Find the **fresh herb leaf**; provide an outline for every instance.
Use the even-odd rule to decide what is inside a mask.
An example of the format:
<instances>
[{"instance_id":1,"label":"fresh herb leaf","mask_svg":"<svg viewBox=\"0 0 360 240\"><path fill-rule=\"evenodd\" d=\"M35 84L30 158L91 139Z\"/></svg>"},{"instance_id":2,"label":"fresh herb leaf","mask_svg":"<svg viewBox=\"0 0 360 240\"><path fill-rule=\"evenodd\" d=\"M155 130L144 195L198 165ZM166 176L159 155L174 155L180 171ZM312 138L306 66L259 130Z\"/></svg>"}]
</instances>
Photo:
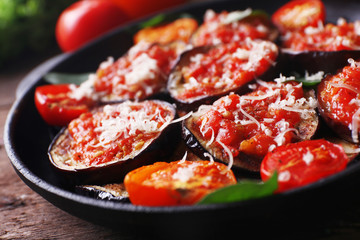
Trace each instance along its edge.
<instances>
[{"instance_id":1,"label":"fresh herb leaf","mask_svg":"<svg viewBox=\"0 0 360 240\"><path fill-rule=\"evenodd\" d=\"M296 78L296 80L294 81L300 82L304 85L303 86L307 87L311 87L315 86L321 82L321 79L317 79L311 80L307 79L304 77L302 78Z\"/></svg>"},{"instance_id":2,"label":"fresh herb leaf","mask_svg":"<svg viewBox=\"0 0 360 240\"><path fill-rule=\"evenodd\" d=\"M180 18L195 18L190 14L186 13L182 13L179 15L173 15L159 14L142 23L138 25L138 28L141 29L149 27L155 27L159 25L164 23L168 23L176 20Z\"/></svg>"},{"instance_id":3,"label":"fresh herb leaf","mask_svg":"<svg viewBox=\"0 0 360 240\"><path fill-rule=\"evenodd\" d=\"M164 22L165 18L166 18L165 14L160 14L140 24L139 27L142 28L153 27L163 22Z\"/></svg>"},{"instance_id":4,"label":"fresh herb leaf","mask_svg":"<svg viewBox=\"0 0 360 240\"><path fill-rule=\"evenodd\" d=\"M240 182L237 184L228 186L217 190L209 194L197 203L200 204L226 203L235 202L251 199L259 198L274 194L275 189L276 191L278 187L277 176L276 171L271 178L267 182L244 181Z\"/></svg>"},{"instance_id":5,"label":"fresh herb leaf","mask_svg":"<svg viewBox=\"0 0 360 240\"><path fill-rule=\"evenodd\" d=\"M253 9L251 16L256 17L263 17L268 19L270 18L269 14L265 11L260 9L255 9L254 11Z\"/></svg>"},{"instance_id":6,"label":"fresh herb leaf","mask_svg":"<svg viewBox=\"0 0 360 240\"><path fill-rule=\"evenodd\" d=\"M64 73L60 73L52 72L45 75L44 78L48 83L55 84L73 84L80 85L80 84L88 79L90 73L82 73L76 74Z\"/></svg>"}]
</instances>

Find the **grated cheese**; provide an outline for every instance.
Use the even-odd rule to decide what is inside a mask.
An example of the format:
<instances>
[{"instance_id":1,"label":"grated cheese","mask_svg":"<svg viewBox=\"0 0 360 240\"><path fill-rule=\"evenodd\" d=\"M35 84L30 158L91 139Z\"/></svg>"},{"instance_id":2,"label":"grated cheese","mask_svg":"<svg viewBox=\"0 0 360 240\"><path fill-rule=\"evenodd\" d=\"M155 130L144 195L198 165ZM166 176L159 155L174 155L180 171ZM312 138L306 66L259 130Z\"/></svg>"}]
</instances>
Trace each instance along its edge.
<instances>
[{"instance_id":1,"label":"grated cheese","mask_svg":"<svg viewBox=\"0 0 360 240\"><path fill-rule=\"evenodd\" d=\"M147 79L152 79L156 77L156 75L160 73L161 71L157 64L157 61L154 59L149 57L149 55L145 53L142 53L136 58L132 61L132 67L131 71L126 74L125 75L125 83L129 85L137 84L146 80Z\"/></svg>"},{"instance_id":2,"label":"grated cheese","mask_svg":"<svg viewBox=\"0 0 360 240\"><path fill-rule=\"evenodd\" d=\"M284 182L289 181L291 177L291 173L287 170L280 172L278 176L278 180L282 182Z\"/></svg>"},{"instance_id":3,"label":"grated cheese","mask_svg":"<svg viewBox=\"0 0 360 240\"><path fill-rule=\"evenodd\" d=\"M309 151L307 151L304 155L303 153L302 160L307 164L305 165L309 165L314 159L314 155Z\"/></svg>"},{"instance_id":4,"label":"grated cheese","mask_svg":"<svg viewBox=\"0 0 360 240\"><path fill-rule=\"evenodd\" d=\"M104 110L105 116L101 120L100 126L96 127L93 131L100 133L99 138L99 144L103 146L111 143L120 137L126 138L130 136L137 135L139 131L142 132L153 133L162 131L172 120L170 116L166 116L164 120L162 117L159 119L163 121L157 121L153 120L162 115L158 109L154 114L150 114L142 108L138 110L131 108L140 104L128 101L127 101L116 106L110 105L105 105Z\"/></svg>"},{"instance_id":5,"label":"grated cheese","mask_svg":"<svg viewBox=\"0 0 360 240\"><path fill-rule=\"evenodd\" d=\"M175 172L172 176L172 177L174 180L178 180L182 182L187 182L192 178L194 177L194 170L197 166L198 164L195 162L185 167L182 167L178 168L177 172Z\"/></svg>"},{"instance_id":6,"label":"grated cheese","mask_svg":"<svg viewBox=\"0 0 360 240\"><path fill-rule=\"evenodd\" d=\"M252 9L250 8L245 9L247 10L241 11L234 11L229 13L224 17L226 18L221 19L221 23L225 25L239 21L251 15L252 11Z\"/></svg>"},{"instance_id":7,"label":"grated cheese","mask_svg":"<svg viewBox=\"0 0 360 240\"><path fill-rule=\"evenodd\" d=\"M230 149L223 143L220 140L216 140L216 142L220 144L226 153L228 154L229 158L228 169L232 169L231 168L233 164L234 158L232 153Z\"/></svg>"},{"instance_id":8,"label":"grated cheese","mask_svg":"<svg viewBox=\"0 0 360 240\"><path fill-rule=\"evenodd\" d=\"M312 81L316 82L323 79L324 75L324 72L322 71L320 71L311 75L309 75L308 71L305 71L305 80L308 81Z\"/></svg>"},{"instance_id":9,"label":"grated cheese","mask_svg":"<svg viewBox=\"0 0 360 240\"><path fill-rule=\"evenodd\" d=\"M204 153L204 157L208 157L211 163L215 162L214 161L214 159L212 155L206 152Z\"/></svg>"}]
</instances>

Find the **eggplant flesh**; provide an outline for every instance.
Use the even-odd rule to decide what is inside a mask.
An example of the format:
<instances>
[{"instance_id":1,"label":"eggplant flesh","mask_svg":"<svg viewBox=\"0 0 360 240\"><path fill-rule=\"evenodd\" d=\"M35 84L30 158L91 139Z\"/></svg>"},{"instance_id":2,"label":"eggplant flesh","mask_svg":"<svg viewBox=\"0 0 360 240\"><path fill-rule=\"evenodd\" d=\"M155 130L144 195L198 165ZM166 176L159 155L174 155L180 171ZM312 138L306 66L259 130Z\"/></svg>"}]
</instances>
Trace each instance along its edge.
<instances>
[{"instance_id":1,"label":"eggplant flesh","mask_svg":"<svg viewBox=\"0 0 360 240\"><path fill-rule=\"evenodd\" d=\"M176 111L173 105L159 100L147 100L149 101L153 101L169 111L170 116L170 120L165 123L161 131L159 131L149 139L144 142L141 147L135 149L131 149L131 153L126 155L122 158L117 159L115 158L108 162L100 164L94 164L90 165L76 162L71 153L71 143L73 139L67 127L63 128L53 140L49 147L48 153L51 164L67 179L67 183L74 184L101 184L113 182L121 182L126 174L130 171L146 164L150 164L156 161L166 161L174 149L181 137L175 137L180 135L180 128L179 123L170 124L176 115ZM114 105L121 105L122 103ZM103 110L95 110L99 111Z\"/></svg>"}]
</instances>

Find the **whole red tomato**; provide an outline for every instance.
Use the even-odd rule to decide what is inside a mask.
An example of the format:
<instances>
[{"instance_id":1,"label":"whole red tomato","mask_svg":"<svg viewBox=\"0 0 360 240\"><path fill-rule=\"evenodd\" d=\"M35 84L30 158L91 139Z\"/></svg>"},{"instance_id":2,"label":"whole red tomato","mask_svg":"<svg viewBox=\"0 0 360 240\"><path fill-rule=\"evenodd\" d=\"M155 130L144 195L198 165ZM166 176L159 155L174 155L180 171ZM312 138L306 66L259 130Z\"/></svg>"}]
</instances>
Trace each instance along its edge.
<instances>
[{"instance_id":1,"label":"whole red tomato","mask_svg":"<svg viewBox=\"0 0 360 240\"><path fill-rule=\"evenodd\" d=\"M151 0L153 1L147 0L111 0L127 13L131 18L136 18L144 16L151 13L175 6L182 4L186 2L186 0Z\"/></svg>"},{"instance_id":2,"label":"whole red tomato","mask_svg":"<svg viewBox=\"0 0 360 240\"><path fill-rule=\"evenodd\" d=\"M109 0L83 0L74 3L64 10L57 21L56 30L56 38L60 48L64 51L73 51L84 45L84 44L106 32L120 25L129 20L129 18L127 14L113 2Z\"/></svg>"}]
</instances>

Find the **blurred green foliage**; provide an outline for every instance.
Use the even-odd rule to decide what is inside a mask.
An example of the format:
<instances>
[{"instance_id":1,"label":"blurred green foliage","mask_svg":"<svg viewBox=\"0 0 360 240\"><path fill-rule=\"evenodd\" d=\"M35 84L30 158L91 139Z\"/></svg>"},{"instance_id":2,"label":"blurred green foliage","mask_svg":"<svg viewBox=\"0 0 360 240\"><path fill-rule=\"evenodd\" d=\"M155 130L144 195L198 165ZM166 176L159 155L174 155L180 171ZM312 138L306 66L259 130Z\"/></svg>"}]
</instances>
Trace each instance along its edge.
<instances>
[{"instance_id":1,"label":"blurred green foliage","mask_svg":"<svg viewBox=\"0 0 360 240\"><path fill-rule=\"evenodd\" d=\"M0 68L8 61L16 58L22 53L26 51L30 51L35 53L43 51L52 46L55 45L55 27L57 19L62 11L73 2L77 0L0 0Z\"/></svg>"}]
</instances>

